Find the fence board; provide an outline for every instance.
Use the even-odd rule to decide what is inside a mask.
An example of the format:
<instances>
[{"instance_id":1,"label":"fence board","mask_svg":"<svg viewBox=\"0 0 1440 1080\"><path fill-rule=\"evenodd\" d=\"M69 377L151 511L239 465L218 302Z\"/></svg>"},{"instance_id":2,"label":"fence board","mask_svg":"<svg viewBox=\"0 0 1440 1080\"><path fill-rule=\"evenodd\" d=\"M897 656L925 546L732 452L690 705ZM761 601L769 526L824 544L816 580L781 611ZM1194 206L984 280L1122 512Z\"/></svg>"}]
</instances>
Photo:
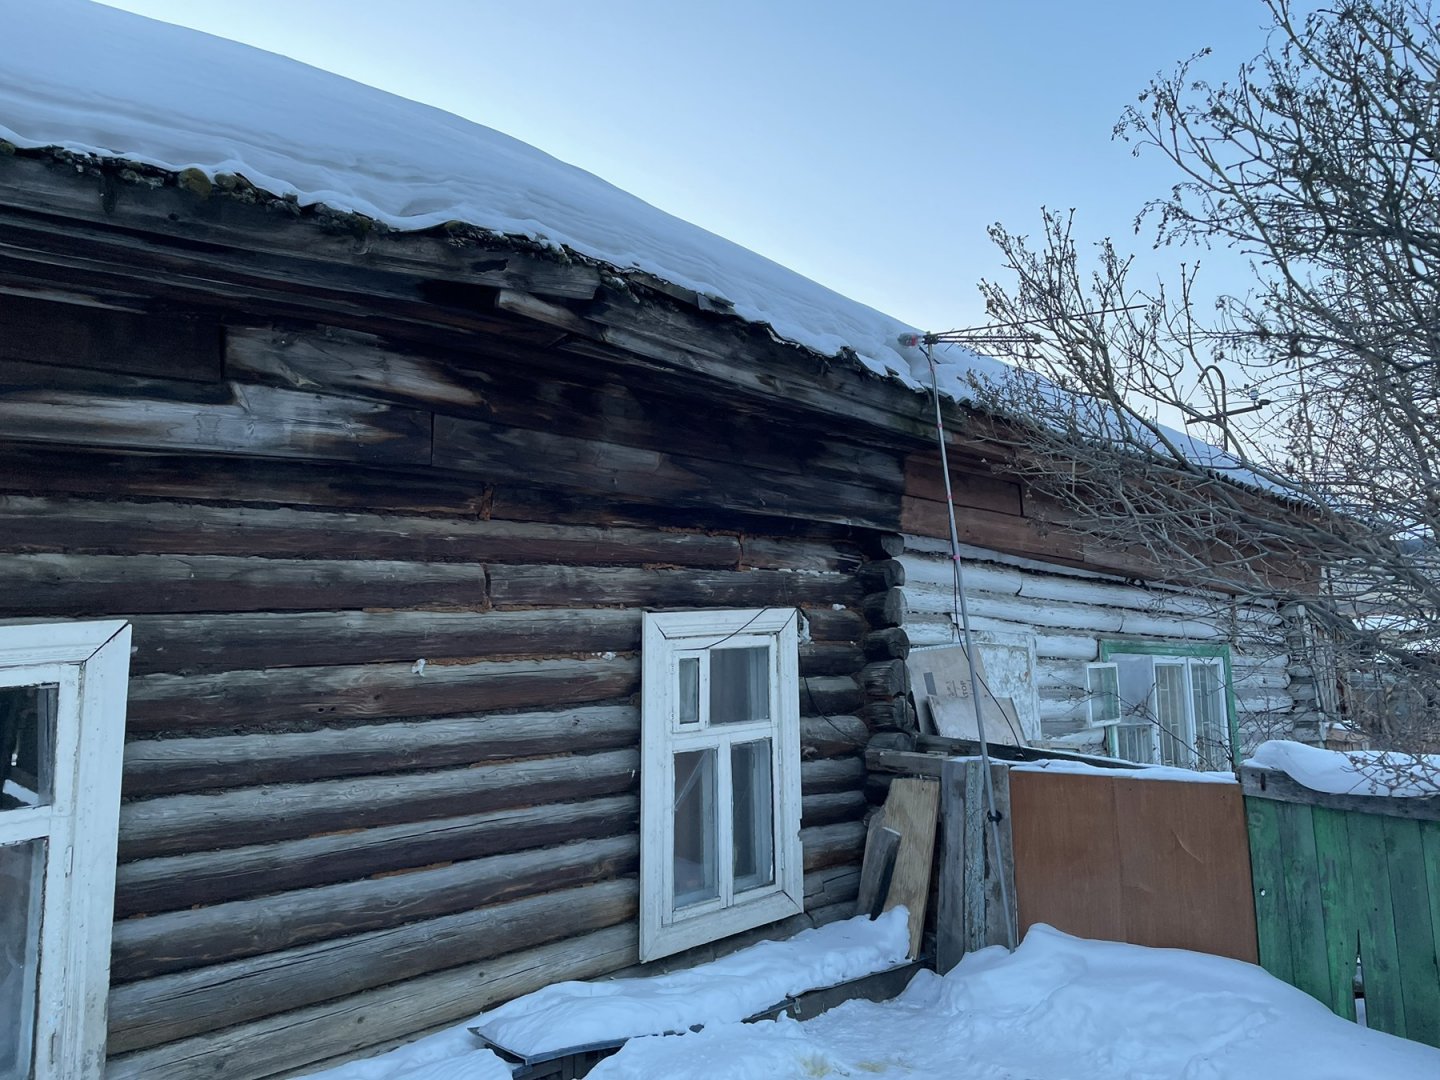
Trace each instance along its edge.
<instances>
[{"instance_id":1,"label":"fence board","mask_svg":"<svg viewBox=\"0 0 1440 1080\"><path fill-rule=\"evenodd\" d=\"M1353 813L1347 816L1351 864L1354 872L1352 879L1359 903L1360 954L1364 973L1367 1025L1408 1038L1400 987L1398 954L1394 924L1393 901L1388 871L1386 846L1381 816Z\"/></svg>"},{"instance_id":2,"label":"fence board","mask_svg":"<svg viewBox=\"0 0 1440 1080\"><path fill-rule=\"evenodd\" d=\"M1429 894L1426 880L1420 822L1389 817L1380 819L1385 837L1397 954L1400 992L1403 1004L1407 1037L1434 1045L1440 1045L1440 972L1437 968L1436 947L1430 915L1433 899Z\"/></svg>"},{"instance_id":3,"label":"fence board","mask_svg":"<svg viewBox=\"0 0 1440 1080\"><path fill-rule=\"evenodd\" d=\"M1326 928L1319 879L1315 872L1317 857L1312 808L1296 804L1275 803L1285 889L1285 904L1283 910L1288 927L1293 985L1324 1001L1330 992L1330 972L1328 952L1315 946L1326 939Z\"/></svg>"},{"instance_id":4,"label":"fence board","mask_svg":"<svg viewBox=\"0 0 1440 1080\"><path fill-rule=\"evenodd\" d=\"M1271 801L1251 801L1247 807L1247 824L1249 838L1259 957L1261 966L1278 978L1293 983L1294 976L1287 910L1282 851L1279 832L1279 804Z\"/></svg>"},{"instance_id":5,"label":"fence board","mask_svg":"<svg viewBox=\"0 0 1440 1080\"><path fill-rule=\"evenodd\" d=\"M1344 812L1315 806L1312 811L1313 827L1317 857L1317 877L1326 927L1324 939L1329 980L1328 993L1322 998L1336 1014L1351 1020L1356 1020L1354 981L1359 944L1358 939L1359 916L1352 889L1353 870L1350 864L1348 834ZM1250 802L1250 810L1253 814L1258 804Z\"/></svg>"}]
</instances>

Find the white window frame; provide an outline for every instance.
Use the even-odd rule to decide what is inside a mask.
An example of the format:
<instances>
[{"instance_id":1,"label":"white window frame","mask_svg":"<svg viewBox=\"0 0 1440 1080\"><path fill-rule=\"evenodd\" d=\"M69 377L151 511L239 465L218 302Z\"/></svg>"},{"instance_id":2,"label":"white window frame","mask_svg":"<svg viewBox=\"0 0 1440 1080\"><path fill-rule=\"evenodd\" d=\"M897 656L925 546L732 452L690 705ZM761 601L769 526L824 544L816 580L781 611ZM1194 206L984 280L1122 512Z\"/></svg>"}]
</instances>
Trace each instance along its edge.
<instances>
[{"instance_id":1,"label":"white window frame","mask_svg":"<svg viewBox=\"0 0 1440 1080\"><path fill-rule=\"evenodd\" d=\"M645 962L803 912L803 860L799 835L801 812L799 727L798 617L794 607L739 610L645 613L643 627L640 959ZM673 905L674 797L675 754L712 748L717 752L716 806L720 895L716 900L677 909ZM678 661L721 648L766 645L770 650L770 719L710 727L702 722L680 724L678 714ZM731 881L732 824L729 785L729 746L762 738L770 738L774 883L734 895Z\"/></svg>"},{"instance_id":2,"label":"white window frame","mask_svg":"<svg viewBox=\"0 0 1440 1080\"><path fill-rule=\"evenodd\" d=\"M1157 647L1133 646L1127 649L1124 643L1114 643L1101 651L1105 659L1086 667L1088 725L1105 730L1107 753L1122 758L1121 729L1133 730L1143 724L1148 729L1150 756L1146 763L1201 770L1203 763L1198 754L1199 734L1196 712L1195 669L1204 668L1215 672L1223 747L1222 771L1230 769L1233 750L1233 706L1229 689L1230 673L1227 652L1218 650L1206 655L1171 653ZM1158 668L1180 668L1184 673L1180 715L1161 718ZM1127 701L1120 697L1120 663L1143 663L1148 669L1148 694L1145 702ZM1166 729L1177 739L1183 760L1165 762L1162 739ZM1102 688L1106 672L1112 672L1117 695L1112 706Z\"/></svg>"},{"instance_id":3,"label":"white window frame","mask_svg":"<svg viewBox=\"0 0 1440 1080\"><path fill-rule=\"evenodd\" d=\"M0 845L46 838L34 1047L34 1080L100 1080L105 1062L107 1004L130 637L129 623L114 621L0 625L0 686L59 685L50 804L0 811Z\"/></svg>"}]
</instances>

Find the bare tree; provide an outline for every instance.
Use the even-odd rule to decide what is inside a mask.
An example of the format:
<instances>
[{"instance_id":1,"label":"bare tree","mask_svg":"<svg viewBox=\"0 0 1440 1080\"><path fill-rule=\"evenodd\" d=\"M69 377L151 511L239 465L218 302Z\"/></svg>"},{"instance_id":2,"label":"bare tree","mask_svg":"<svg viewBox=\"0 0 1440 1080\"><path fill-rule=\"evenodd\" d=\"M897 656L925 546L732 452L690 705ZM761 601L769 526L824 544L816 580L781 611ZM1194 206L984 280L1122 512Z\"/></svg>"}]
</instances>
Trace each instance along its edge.
<instances>
[{"instance_id":1,"label":"bare tree","mask_svg":"<svg viewBox=\"0 0 1440 1080\"><path fill-rule=\"evenodd\" d=\"M1204 52L1152 83L1116 128L1141 151L1162 153L1180 173L1176 187L1141 218L1158 224L1158 243L1229 247L1249 259L1251 291L1199 309L1194 267L1183 267L1171 287L1138 288L1130 261L1107 240L1083 258L1068 215L1046 214L1039 239L991 229L1014 283L980 285L998 333L971 342L1017 361L1024 375L976 389L987 408L1009 419L988 429L1021 469L1064 506L1068 526L1153 557L1154 566L1232 597L1273 605L1293 620L1291 650L1308 633L1325 643L1347 689L1343 708L1382 747L1434 750L1440 739L1440 198L1440 40L1429 0L1346 0L1300 18L1290 0L1264 0L1274 20L1265 49L1229 82L1206 82Z\"/></svg>"}]
</instances>

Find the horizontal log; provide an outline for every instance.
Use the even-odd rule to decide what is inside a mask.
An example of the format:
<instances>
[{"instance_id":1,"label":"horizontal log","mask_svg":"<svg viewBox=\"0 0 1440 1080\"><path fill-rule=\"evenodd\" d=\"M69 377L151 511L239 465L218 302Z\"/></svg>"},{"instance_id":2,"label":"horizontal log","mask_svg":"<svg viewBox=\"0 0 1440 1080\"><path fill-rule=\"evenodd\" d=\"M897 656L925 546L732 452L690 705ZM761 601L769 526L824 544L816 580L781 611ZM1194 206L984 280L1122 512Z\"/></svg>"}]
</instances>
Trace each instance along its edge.
<instances>
[{"instance_id":1,"label":"horizontal log","mask_svg":"<svg viewBox=\"0 0 1440 1080\"><path fill-rule=\"evenodd\" d=\"M524 995L557 981L595 978L635 963L638 950L638 927L633 921L546 945L412 979L270 1017L110 1059L106 1067L106 1080L193 1080L198 1076L223 1077L227 1080L258 1080L314 1062L347 1054L472 1016L486 1007Z\"/></svg>"},{"instance_id":2,"label":"horizontal log","mask_svg":"<svg viewBox=\"0 0 1440 1080\"><path fill-rule=\"evenodd\" d=\"M578 704L624 698L639 689L639 669L635 658L601 658L586 660L560 659L428 665L418 673L410 663L228 672L198 676L150 675L130 680L127 727L130 732L252 729L350 719L455 714Z\"/></svg>"},{"instance_id":3,"label":"horizontal log","mask_svg":"<svg viewBox=\"0 0 1440 1080\"><path fill-rule=\"evenodd\" d=\"M867 745L870 735L868 727L859 717L851 715L801 717L801 755L806 759L838 757L859 752Z\"/></svg>"},{"instance_id":4,"label":"horizontal log","mask_svg":"<svg viewBox=\"0 0 1440 1080\"><path fill-rule=\"evenodd\" d=\"M346 831L292 840L145 859L121 864L117 872L115 913L118 918L296 890L436 864L466 860L580 840L632 833L638 828L639 802L633 794Z\"/></svg>"},{"instance_id":5,"label":"horizontal log","mask_svg":"<svg viewBox=\"0 0 1440 1080\"><path fill-rule=\"evenodd\" d=\"M861 690L853 676L808 677L801 679L800 692L800 705L802 714L813 715L855 714L865 701Z\"/></svg>"},{"instance_id":6,"label":"horizontal log","mask_svg":"<svg viewBox=\"0 0 1440 1080\"><path fill-rule=\"evenodd\" d=\"M821 642L857 642L869 628L863 614L851 606L836 604L820 606L802 603L801 609L813 641Z\"/></svg>"},{"instance_id":7,"label":"horizontal log","mask_svg":"<svg viewBox=\"0 0 1440 1080\"><path fill-rule=\"evenodd\" d=\"M871 730L879 732L912 732L916 730L916 718L908 700L905 696L897 696L887 699L876 699L867 701L861 708L858 714Z\"/></svg>"},{"instance_id":8,"label":"horizontal log","mask_svg":"<svg viewBox=\"0 0 1440 1080\"><path fill-rule=\"evenodd\" d=\"M862 858L867 826L860 820L840 823L815 826L802 829L801 838L804 854L804 866L806 873L842 865L858 866Z\"/></svg>"},{"instance_id":9,"label":"horizontal log","mask_svg":"<svg viewBox=\"0 0 1440 1080\"><path fill-rule=\"evenodd\" d=\"M876 698L887 699L896 695L908 693L910 689L908 670L904 660L895 659L875 662L865 666L859 674L859 682L867 698Z\"/></svg>"},{"instance_id":10,"label":"horizontal log","mask_svg":"<svg viewBox=\"0 0 1440 1080\"><path fill-rule=\"evenodd\" d=\"M904 563L897 559L886 559L867 562L859 567L856 573L857 578L864 592L868 594L884 591L893 587L903 586L906 581L906 569Z\"/></svg>"},{"instance_id":11,"label":"horizontal log","mask_svg":"<svg viewBox=\"0 0 1440 1080\"><path fill-rule=\"evenodd\" d=\"M899 627L904 624L907 605L904 591L897 587L864 596L861 606L865 616L873 628Z\"/></svg>"},{"instance_id":12,"label":"horizontal log","mask_svg":"<svg viewBox=\"0 0 1440 1080\"><path fill-rule=\"evenodd\" d=\"M292 667L318 667L400 661L524 657L556 657L638 650L642 620L638 611L560 608L543 611L371 611L249 612L194 615L132 615L134 650L131 660L131 675L163 673L186 674Z\"/></svg>"},{"instance_id":13,"label":"horizontal log","mask_svg":"<svg viewBox=\"0 0 1440 1080\"><path fill-rule=\"evenodd\" d=\"M1021 485L1015 481L957 468L951 465L950 494L955 506L968 508L956 515L962 517L971 509L977 508L1010 515L1021 515L1024 511ZM944 504L946 497L945 478L938 458L923 454L909 456L905 463L904 491L907 495Z\"/></svg>"},{"instance_id":14,"label":"horizontal log","mask_svg":"<svg viewBox=\"0 0 1440 1080\"><path fill-rule=\"evenodd\" d=\"M760 607L856 601L860 594L850 575L756 570L738 572L678 569L643 569L563 566L495 566L490 568L490 595L496 608L604 605L660 607Z\"/></svg>"},{"instance_id":15,"label":"horizontal log","mask_svg":"<svg viewBox=\"0 0 1440 1080\"><path fill-rule=\"evenodd\" d=\"M802 762L801 769L802 790L806 795L857 790L861 787L865 770L863 760L858 757L849 757Z\"/></svg>"},{"instance_id":16,"label":"horizontal log","mask_svg":"<svg viewBox=\"0 0 1440 1080\"><path fill-rule=\"evenodd\" d=\"M483 608L486 604L483 568L472 565L386 561L345 562L205 556L136 555L130 556L34 554L0 556L0 577L7 585L0 597L0 615L93 616L125 614L338 609L342 608L439 606Z\"/></svg>"},{"instance_id":17,"label":"horizontal log","mask_svg":"<svg viewBox=\"0 0 1440 1080\"><path fill-rule=\"evenodd\" d=\"M427 464L431 459L431 416L422 410L250 384L230 383L201 384L75 370L0 360L0 427L10 439L137 450L182 450L251 456L257 455L382 464Z\"/></svg>"},{"instance_id":18,"label":"horizontal log","mask_svg":"<svg viewBox=\"0 0 1440 1080\"><path fill-rule=\"evenodd\" d=\"M632 878L547 893L430 919L382 931L374 931L114 987L110 995L108 1053L114 1054L149 1047L400 981L617 924L637 917L638 885Z\"/></svg>"},{"instance_id":19,"label":"horizontal log","mask_svg":"<svg viewBox=\"0 0 1440 1080\"><path fill-rule=\"evenodd\" d=\"M745 535L740 538L742 551L741 565L746 568L788 570L853 572L863 562L858 546L851 543L811 541Z\"/></svg>"},{"instance_id":20,"label":"horizontal log","mask_svg":"<svg viewBox=\"0 0 1440 1080\"><path fill-rule=\"evenodd\" d=\"M398 772L570 753L584 753L639 745L640 710L629 705L583 707L544 713L527 712L357 726L304 732L132 741L125 748L123 793L129 797Z\"/></svg>"},{"instance_id":21,"label":"horizontal log","mask_svg":"<svg viewBox=\"0 0 1440 1080\"><path fill-rule=\"evenodd\" d=\"M841 675L852 676L865 665L865 656L858 646L850 643L820 643L812 642L799 647L799 669L803 676L832 676Z\"/></svg>"},{"instance_id":22,"label":"horizontal log","mask_svg":"<svg viewBox=\"0 0 1440 1080\"><path fill-rule=\"evenodd\" d=\"M908 658L911 646L910 638L905 628L897 626L874 630L865 634L861 640L861 647L867 659L877 661Z\"/></svg>"},{"instance_id":23,"label":"horizontal log","mask_svg":"<svg viewBox=\"0 0 1440 1080\"><path fill-rule=\"evenodd\" d=\"M119 831L119 858L127 860L312 836L336 830L393 824L627 792L637 787L638 752L626 750L464 768L245 789L214 794L183 794L121 804Z\"/></svg>"},{"instance_id":24,"label":"horizontal log","mask_svg":"<svg viewBox=\"0 0 1440 1080\"><path fill-rule=\"evenodd\" d=\"M855 821L863 817L868 808L868 804L862 791L858 790L817 794L804 797L802 801L802 826L816 826Z\"/></svg>"},{"instance_id":25,"label":"horizontal log","mask_svg":"<svg viewBox=\"0 0 1440 1080\"><path fill-rule=\"evenodd\" d=\"M638 873L639 837L627 835L533 850L192 909L179 910L116 923L112 940L111 979L119 983L280 951L308 943L346 937L354 933L398 927L414 921Z\"/></svg>"},{"instance_id":26,"label":"horizontal log","mask_svg":"<svg viewBox=\"0 0 1440 1080\"><path fill-rule=\"evenodd\" d=\"M363 560L612 564L636 566L654 563L681 566L735 568L741 564L741 544L737 537L671 530L509 522L475 518L402 517L388 514L206 505L197 503L157 504L77 499L12 496L0 498L0 550L19 552L218 555ZM224 498L224 489L208 491L197 482L193 494Z\"/></svg>"},{"instance_id":27,"label":"horizontal log","mask_svg":"<svg viewBox=\"0 0 1440 1080\"><path fill-rule=\"evenodd\" d=\"M101 309L8 295L0 305L0 359L25 361L45 365L58 365L205 382L221 379L221 330L214 321Z\"/></svg>"}]
</instances>

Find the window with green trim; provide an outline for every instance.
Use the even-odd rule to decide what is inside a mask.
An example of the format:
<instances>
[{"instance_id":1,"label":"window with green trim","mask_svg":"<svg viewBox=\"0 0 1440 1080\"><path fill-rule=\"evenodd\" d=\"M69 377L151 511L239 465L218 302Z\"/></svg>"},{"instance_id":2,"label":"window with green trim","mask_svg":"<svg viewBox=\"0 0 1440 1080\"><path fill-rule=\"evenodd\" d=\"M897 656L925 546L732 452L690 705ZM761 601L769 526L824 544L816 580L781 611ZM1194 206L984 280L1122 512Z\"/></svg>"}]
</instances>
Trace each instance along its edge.
<instances>
[{"instance_id":1,"label":"window with green trim","mask_svg":"<svg viewBox=\"0 0 1440 1080\"><path fill-rule=\"evenodd\" d=\"M1100 662L1087 666L1087 701L1090 726L1105 728L1109 754L1136 762L1210 771L1231 769L1234 740L1234 719L1230 692L1230 666L1228 649L1223 646L1168 646L1126 642L1102 642Z\"/></svg>"}]
</instances>

